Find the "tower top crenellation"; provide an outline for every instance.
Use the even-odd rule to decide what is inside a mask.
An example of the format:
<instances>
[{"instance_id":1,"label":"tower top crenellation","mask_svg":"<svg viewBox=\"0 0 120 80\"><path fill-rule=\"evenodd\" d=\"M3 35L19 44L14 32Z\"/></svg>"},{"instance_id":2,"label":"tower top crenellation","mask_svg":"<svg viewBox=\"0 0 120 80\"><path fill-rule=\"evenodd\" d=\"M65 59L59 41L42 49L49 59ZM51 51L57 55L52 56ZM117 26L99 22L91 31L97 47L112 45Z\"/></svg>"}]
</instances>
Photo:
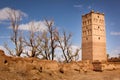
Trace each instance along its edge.
<instances>
[{"instance_id":1,"label":"tower top crenellation","mask_svg":"<svg viewBox=\"0 0 120 80\"><path fill-rule=\"evenodd\" d=\"M89 12L90 13L84 14L81 16L85 16L93 13L96 14L104 15L104 13L100 13L99 11L94 12L96 11L92 10Z\"/></svg>"}]
</instances>

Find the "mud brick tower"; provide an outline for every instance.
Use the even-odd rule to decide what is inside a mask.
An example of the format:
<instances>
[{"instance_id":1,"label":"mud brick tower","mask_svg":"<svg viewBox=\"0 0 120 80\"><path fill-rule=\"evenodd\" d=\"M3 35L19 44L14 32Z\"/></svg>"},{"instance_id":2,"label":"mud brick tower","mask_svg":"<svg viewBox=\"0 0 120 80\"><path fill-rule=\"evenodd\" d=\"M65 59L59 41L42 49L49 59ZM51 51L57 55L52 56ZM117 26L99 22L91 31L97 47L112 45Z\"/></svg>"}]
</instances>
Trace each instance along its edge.
<instances>
[{"instance_id":1,"label":"mud brick tower","mask_svg":"<svg viewBox=\"0 0 120 80\"><path fill-rule=\"evenodd\" d=\"M105 20L104 15L103 13L95 12L93 10L89 13L84 15L82 15L82 60L89 60L94 61L98 60L99 61L105 61L107 60L106 49L106 37L105 24Z\"/></svg>"}]
</instances>

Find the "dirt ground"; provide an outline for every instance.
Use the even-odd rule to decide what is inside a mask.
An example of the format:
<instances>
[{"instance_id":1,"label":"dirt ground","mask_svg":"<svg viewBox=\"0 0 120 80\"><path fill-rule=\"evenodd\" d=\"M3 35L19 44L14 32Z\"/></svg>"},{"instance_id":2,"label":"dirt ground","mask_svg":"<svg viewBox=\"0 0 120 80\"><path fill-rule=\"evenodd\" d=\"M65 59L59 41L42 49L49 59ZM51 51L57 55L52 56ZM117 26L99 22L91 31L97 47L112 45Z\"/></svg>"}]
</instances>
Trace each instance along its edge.
<instances>
[{"instance_id":1,"label":"dirt ground","mask_svg":"<svg viewBox=\"0 0 120 80\"><path fill-rule=\"evenodd\" d=\"M2 71L1 69L0 74L0 80L120 80L120 70L107 71L99 72L92 71L88 72L82 72L74 71L70 71L63 73L56 71L43 71L45 72L33 71L35 70L28 72L30 71L26 72L17 72L19 73L13 72L9 72L8 70L4 71L6 70Z\"/></svg>"}]
</instances>

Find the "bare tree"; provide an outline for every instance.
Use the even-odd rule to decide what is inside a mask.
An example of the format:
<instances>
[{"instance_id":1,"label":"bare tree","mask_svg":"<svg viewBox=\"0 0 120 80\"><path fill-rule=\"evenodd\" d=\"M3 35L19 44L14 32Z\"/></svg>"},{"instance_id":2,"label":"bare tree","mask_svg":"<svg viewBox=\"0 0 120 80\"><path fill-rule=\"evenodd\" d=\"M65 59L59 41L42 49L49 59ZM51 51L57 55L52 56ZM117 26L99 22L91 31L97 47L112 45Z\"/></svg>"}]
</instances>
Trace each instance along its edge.
<instances>
[{"instance_id":1,"label":"bare tree","mask_svg":"<svg viewBox=\"0 0 120 80\"><path fill-rule=\"evenodd\" d=\"M50 60L51 59L50 56L51 53L50 52L49 39L47 36L47 32L45 30L42 35L42 41L41 48L39 48L41 52L42 49L42 51L41 56L42 54L42 59L45 59Z\"/></svg>"},{"instance_id":2,"label":"bare tree","mask_svg":"<svg viewBox=\"0 0 120 80\"><path fill-rule=\"evenodd\" d=\"M18 12L17 13L14 9L10 9L12 10L8 11L9 20L11 24L11 26L10 26L12 30L11 41L14 43L15 47L15 54L16 56L20 56L22 54L23 50L23 38L21 33L23 33L19 31L19 24L23 15L20 11ZM10 55L14 55L13 52L14 51L11 51L8 47L6 43L5 45L6 49L7 49L10 54Z\"/></svg>"},{"instance_id":3,"label":"bare tree","mask_svg":"<svg viewBox=\"0 0 120 80\"><path fill-rule=\"evenodd\" d=\"M4 43L4 46L6 50L7 50L9 55L14 56L16 56L12 53L14 53L13 49L12 51L11 48L9 48L7 43Z\"/></svg>"},{"instance_id":4,"label":"bare tree","mask_svg":"<svg viewBox=\"0 0 120 80\"><path fill-rule=\"evenodd\" d=\"M57 42L55 38L56 28L53 27L53 23L54 23L52 19L51 21L45 20L45 22L47 29L46 31L41 31L43 32L36 31L39 29L36 28L36 24L35 26L33 21L32 24L30 26L31 30L30 28L29 37L28 35L27 39L24 39L25 46L30 48L31 49L30 52L31 50L31 55L30 55L27 53L28 56L35 57L39 55L41 55L43 59L52 60L54 60L55 54L55 49L57 46L56 42Z\"/></svg>"},{"instance_id":5,"label":"bare tree","mask_svg":"<svg viewBox=\"0 0 120 80\"><path fill-rule=\"evenodd\" d=\"M118 58L120 58L120 52L118 55Z\"/></svg>"},{"instance_id":6,"label":"bare tree","mask_svg":"<svg viewBox=\"0 0 120 80\"><path fill-rule=\"evenodd\" d=\"M28 34L27 39L24 39L25 46L30 48L31 54L28 54L28 51L27 54L28 56L33 57L37 57L39 54L41 50L39 49L40 47L41 41L41 37L38 31L37 32L38 28L39 27L36 28L34 24L34 23L33 21L31 25L30 23L29 29L30 27L29 36Z\"/></svg>"},{"instance_id":7,"label":"bare tree","mask_svg":"<svg viewBox=\"0 0 120 80\"><path fill-rule=\"evenodd\" d=\"M49 41L45 41L49 44L47 45L49 49L48 55L49 53L49 59L54 60L55 54L55 50L57 46L56 42L57 42L55 38L56 36L55 37L56 32L56 28L52 27L54 26L54 21L52 20L49 21L45 19L46 25L48 29L47 35L45 36L49 36L48 37L48 39L45 39ZM46 44L45 47L46 49ZM47 51L48 51L48 50L47 49ZM46 38L47 38L47 37L46 37Z\"/></svg>"},{"instance_id":8,"label":"bare tree","mask_svg":"<svg viewBox=\"0 0 120 80\"><path fill-rule=\"evenodd\" d=\"M68 62L75 61L77 61L79 58L79 53L80 49L77 48L77 50L76 48L74 53L71 48L72 46L71 47L67 49L67 52Z\"/></svg>"},{"instance_id":9,"label":"bare tree","mask_svg":"<svg viewBox=\"0 0 120 80\"><path fill-rule=\"evenodd\" d=\"M109 59L110 55L108 53L107 56L107 61Z\"/></svg>"},{"instance_id":10,"label":"bare tree","mask_svg":"<svg viewBox=\"0 0 120 80\"><path fill-rule=\"evenodd\" d=\"M76 49L76 52L73 54L71 47L71 39L72 35L70 34L67 35L65 31L63 31L63 36L60 36L59 32L58 34L57 32L57 36L56 36L58 40L59 44L59 46L61 49L66 63L67 61L67 63L73 60L74 57L76 61L78 54L80 50L81 49Z\"/></svg>"}]
</instances>

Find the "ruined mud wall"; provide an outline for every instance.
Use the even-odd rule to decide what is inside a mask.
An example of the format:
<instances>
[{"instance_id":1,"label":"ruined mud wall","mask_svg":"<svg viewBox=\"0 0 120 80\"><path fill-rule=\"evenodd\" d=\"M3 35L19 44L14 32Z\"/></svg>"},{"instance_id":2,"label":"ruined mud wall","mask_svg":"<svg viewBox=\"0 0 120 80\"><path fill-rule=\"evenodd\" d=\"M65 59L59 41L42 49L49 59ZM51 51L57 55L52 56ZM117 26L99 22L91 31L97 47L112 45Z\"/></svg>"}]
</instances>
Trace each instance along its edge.
<instances>
[{"instance_id":1,"label":"ruined mud wall","mask_svg":"<svg viewBox=\"0 0 120 80\"><path fill-rule=\"evenodd\" d=\"M96 63L94 68L93 64L91 62L87 61L72 62L68 63L59 63L56 61L46 60L42 60L35 58L30 58L14 57L6 56L2 50L0 50L0 70L4 71L15 72L24 72L22 73L29 72L37 72L52 71L58 71L62 73L70 72L74 71L83 72L93 71L92 70L99 67L101 68L100 69L108 70L106 69L116 69L116 67L119 68L120 68L120 64L115 64L115 66L112 63L112 65L108 63L101 64L100 66L97 64L98 67L96 67Z\"/></svg>"}]
</instances>

